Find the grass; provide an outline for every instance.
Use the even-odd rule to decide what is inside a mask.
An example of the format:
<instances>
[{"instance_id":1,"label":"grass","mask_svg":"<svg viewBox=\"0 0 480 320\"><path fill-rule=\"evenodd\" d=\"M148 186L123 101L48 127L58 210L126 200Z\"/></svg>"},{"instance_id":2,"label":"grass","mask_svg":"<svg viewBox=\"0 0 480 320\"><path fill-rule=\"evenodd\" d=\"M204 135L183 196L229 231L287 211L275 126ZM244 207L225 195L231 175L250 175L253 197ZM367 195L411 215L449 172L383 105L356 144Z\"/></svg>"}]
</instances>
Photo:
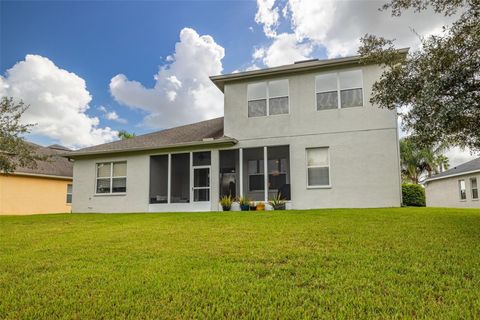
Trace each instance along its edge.
<instances>
[{"instance_id":1,"label":"grass","mask_svg":"<svg viewBox=\"0 0 480 320\"><path fill-rule=\"evenodd\" d=\"M78 319L147 318L260 318L348 318L352 319L365 318L480 318L480 210L452 209L399 208L395 209L359 209L271 212L187 213L106 215L78 214L0 217L0 319L21 319L74 318Z\"/></svg>"}]
</instances>

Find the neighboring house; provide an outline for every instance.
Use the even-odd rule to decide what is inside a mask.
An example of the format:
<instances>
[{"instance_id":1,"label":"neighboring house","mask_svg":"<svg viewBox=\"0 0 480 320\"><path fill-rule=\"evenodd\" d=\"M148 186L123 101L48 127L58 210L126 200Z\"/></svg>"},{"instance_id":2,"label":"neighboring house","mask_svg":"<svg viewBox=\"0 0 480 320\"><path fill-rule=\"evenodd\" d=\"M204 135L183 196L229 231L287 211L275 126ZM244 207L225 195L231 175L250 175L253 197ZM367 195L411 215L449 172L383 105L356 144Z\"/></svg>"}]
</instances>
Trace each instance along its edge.
<instances>
[{"instance_id":1,"label":"neighboring house","mask_svg":"<svg viewBox=\"0 0 480 320\"><path fill-rule=\"evenodd\" d=\"M224 94L224 117L178 127L75 151L68 155L74 162L74 175L73 212L142 212L219 210L218 200L222 195L243 196L255 201L266 201L279 194L289 201L286 208L397 207L401 205L400 170L396 111L377 108L369 102L372 86L382 72L380 66L360 64L358 56L328 60L312 60L279 67L210 77L212 81Z\"/></svg>"},{"instance_id":2,"label":"neighboring house","mask_svg":"<svg viewBox=\"0 0 480 320\"><path fill-rule=\"evenodd\" d=\"M71 212L73 163L60 155L70 150L58 145L53 145L49 147L44 147L34 144L32 144L37 154L41 156L47 156L45 161L37 161L36 168L17 167L15 172L8 175L0 174L0 214L10 214L14 215L29 214L58 213Z\"/></svg>"},{"instance_id":3,"label":"neighboring house","mask_svg":"<svg viewBox=\"0 0 480 320\"><path fill-rule=\"evenodd\" d=\"M480 158L478 158L433 176L424 182L426 194L426 205L430 207L455 207L480 208L479 194L480 174Z\"/></svg>"}]
</instances>

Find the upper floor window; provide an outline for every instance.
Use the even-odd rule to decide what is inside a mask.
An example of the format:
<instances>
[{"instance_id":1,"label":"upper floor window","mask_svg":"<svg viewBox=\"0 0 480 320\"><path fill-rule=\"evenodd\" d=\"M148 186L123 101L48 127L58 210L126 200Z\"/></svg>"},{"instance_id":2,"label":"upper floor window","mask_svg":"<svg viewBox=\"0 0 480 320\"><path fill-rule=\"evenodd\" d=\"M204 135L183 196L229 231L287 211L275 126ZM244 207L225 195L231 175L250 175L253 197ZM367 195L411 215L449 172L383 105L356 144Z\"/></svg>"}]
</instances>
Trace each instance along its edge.
<instances>
[{"instance_id":1,"label":"upper floor window","mask_svg":"<svg viewBox=\"0 0 480 320\"><path fill-rule=\"evenodd\" d=\"M475 177L471 178L470 179L471 193L472 199L478 199L478 191L477 178Z\"/></svg>"},{"instance_id":2,"label":"upper floor window","mask_svg":"<svg viewBox=\"0 0 480 320\"><path fill-rule=\"evenodd\" d=\"M102 194L117 193L125 193L126 191L127 168L127 164L124 160L124 162L113 162L97 163L96 189L96 193Z\"/></svg>"},{"instance_id":3,"label":"upper floor window","mask_svg":"<svg viewBox=\"0 0 480 320\"><path fill-rule=\"evenodd\" d=\"M249 84L247 88L248 110L248 117L255 117L271 115L285 114L289 114L289 103L288 80L279 80Z\"/></svg>"},{"instance_id":4,"label":"upper floor window","mask_svg":"<svg viewBox=\"0 0 480 320\"><path fill-rule=\"evenodd\" d=\"M342 108L357 107L363 106L363 78L361 70L355 70L353 71L349 71L319 75L315 77L316 97L316 106L317 110L322 110Z\"/></svg>"},{"instance_id":5,"label":"upper floor window","mask_svg":"<svg viewBox=\"0 0 480 320\"><path fill-rule=\"evenodd\" d=\"M459 187L459 191L460 199L462 200L466 200L466 190L465 179L464 181L463 179L458 181Z\"/></svg>"}]
</instances>

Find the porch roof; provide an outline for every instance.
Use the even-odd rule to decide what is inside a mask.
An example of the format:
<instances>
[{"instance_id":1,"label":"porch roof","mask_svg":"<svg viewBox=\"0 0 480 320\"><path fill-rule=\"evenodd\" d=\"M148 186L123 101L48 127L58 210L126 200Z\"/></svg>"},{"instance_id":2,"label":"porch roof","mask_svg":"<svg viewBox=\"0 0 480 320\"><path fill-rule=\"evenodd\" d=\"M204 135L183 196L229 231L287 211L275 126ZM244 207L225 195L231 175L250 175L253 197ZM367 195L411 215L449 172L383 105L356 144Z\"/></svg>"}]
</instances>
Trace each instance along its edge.
<instances>
[{"instance_id":1,"label":"porch roof","mask_svg":"<svg viewBox=\"0 0 480 320\"><path fill-rule=\"evenodd\" d=\"M223 135L223 117L213 119L163 130L143 135L133 137L129 139L116 141L81 149L64 154L65 157L73 158L82 156L141 151L177 148L193 146L204 146L224 144L228 144L232 145L238 142L234 139Z\"/></svg>"}]
</instances>

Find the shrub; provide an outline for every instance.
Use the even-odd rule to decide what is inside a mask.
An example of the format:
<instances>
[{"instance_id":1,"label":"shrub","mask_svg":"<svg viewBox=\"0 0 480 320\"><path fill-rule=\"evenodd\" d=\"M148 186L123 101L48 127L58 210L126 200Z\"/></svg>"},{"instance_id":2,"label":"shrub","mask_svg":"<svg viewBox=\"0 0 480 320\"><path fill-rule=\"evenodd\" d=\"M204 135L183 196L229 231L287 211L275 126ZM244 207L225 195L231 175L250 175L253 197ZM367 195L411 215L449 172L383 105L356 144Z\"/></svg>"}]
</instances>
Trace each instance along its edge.
<instances>
[{"instance_id":1,"label":"shrub","mask_svg":"<svg viewBox=\"0 0 480 320\"><path fill-rule=\"evenodd\" d=\"M406 206L425 206L426 204L425 196L425 192L424 188L420 185L416 184L403 184L402 187L402 195L403 205Z\"/></svg>"}]
</instances>

